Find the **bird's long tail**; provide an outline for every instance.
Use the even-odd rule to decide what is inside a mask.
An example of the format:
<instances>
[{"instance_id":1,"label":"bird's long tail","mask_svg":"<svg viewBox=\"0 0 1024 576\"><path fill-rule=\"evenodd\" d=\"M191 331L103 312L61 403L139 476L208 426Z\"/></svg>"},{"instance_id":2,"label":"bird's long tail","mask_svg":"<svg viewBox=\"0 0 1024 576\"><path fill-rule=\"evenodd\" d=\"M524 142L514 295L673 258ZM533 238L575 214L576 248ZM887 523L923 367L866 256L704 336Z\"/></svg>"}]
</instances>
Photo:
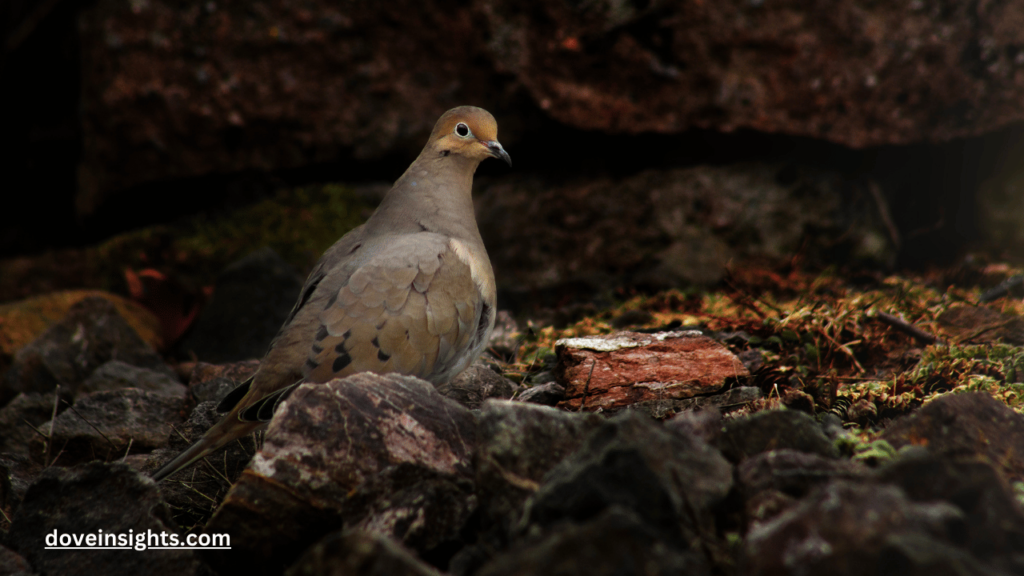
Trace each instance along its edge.
<instances>
[{"instance_id":1,"label":"bird's long tail","mask_svg":"<svg viewBox=\"0 0 1024 576\"><path fill-rule=\"evenodd\" d=\"M172 474L217 450L235 440L253 432L266 424L262 422L247 422L239 420L236 411L232 410L219 422L207 431L202 438L179 455L164 465L151 476L154 481L159 482Z\"/></svg>"}]
</instances>

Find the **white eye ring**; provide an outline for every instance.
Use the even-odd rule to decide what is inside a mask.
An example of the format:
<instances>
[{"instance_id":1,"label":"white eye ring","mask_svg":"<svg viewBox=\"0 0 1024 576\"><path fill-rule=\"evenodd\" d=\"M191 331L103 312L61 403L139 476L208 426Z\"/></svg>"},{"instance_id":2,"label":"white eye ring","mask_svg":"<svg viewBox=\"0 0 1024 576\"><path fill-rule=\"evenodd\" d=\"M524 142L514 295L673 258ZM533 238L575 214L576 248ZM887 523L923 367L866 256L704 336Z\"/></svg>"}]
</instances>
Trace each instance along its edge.
<instances>
[{"instance_id":1,"label":"white eye ring","mask_svg":"<svg viewBox=\"0 0 1024 576\"><path fill-rule=\"evenodd\" d=\"M464 123L458 123L455 128L455 132L458 136L463 137L471 136L471 132L468 126Z\"/></svg>"}]
</instances>

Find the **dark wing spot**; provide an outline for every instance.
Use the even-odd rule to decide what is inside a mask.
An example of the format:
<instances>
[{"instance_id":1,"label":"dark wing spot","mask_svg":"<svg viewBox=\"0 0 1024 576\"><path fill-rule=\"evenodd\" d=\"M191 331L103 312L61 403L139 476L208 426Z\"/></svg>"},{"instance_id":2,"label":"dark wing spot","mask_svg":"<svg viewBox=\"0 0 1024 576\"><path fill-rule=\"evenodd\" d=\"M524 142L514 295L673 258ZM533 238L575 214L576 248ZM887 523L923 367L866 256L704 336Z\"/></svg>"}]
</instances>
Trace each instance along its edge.
<instances>
[{"instance_id":1,"label":"dark wing spot","mask_svg":"<svg viewBox=\"0 0 1024 576\"><path fill-rule=\"evenodd\" d=\"M376 324L376 328L379 332L379 330L383 329L387 322L387 320L385 317L377 326Z\"/></svg>"},{"instance_id":2,"label":"dark wing spot","mask_svg":"<svg viewBox=\"0 0 1024 576\"><path fill-rule=\"evenodd\" d=\"M326 326L321 325L316 335L315 336L315 340L318 342L324 340L329 334L328 330L327 330Z\"/></svg>"},{"instance_id":3,"label":"dark wing spot","mask_svg":"<svg viewBox=\"0 0 1024 576\"><path fill-rule=\"evenodd\" d=\"M441 156L443 157L447 157L450 155L450 151L449 150L445 150L441 152Z\"/></svg>"},{"instance_id":4,"label":"dark wing spot","mask_svg":"<svg viewBox=\"0 0 1024 576\"><path fill-rule=\"evenodd\" d=\"M319 355L324 349L323 347L317 344L313 344L311 348L312 348L312 350L315 355Z\"/></svg>"},{"instance_id":5,"label":"dark wing spot","mask_svg":"<svg viewBox=\"0 0 1024 576\"><path fill-rule=\"evenodd\" d=\"M377 356L380 361L382 362L386 362L390 359L390 355L385 353L381 350L378 350Z\"/></svg>"},{"instance_id":6,"label":"dark wing spot","mask_svg":"<svg viewBox=\"0 0 1024 576\"><path fill-rule=\"evenodd\" d=\"M338 292L336 291L337 292L333 293L328 301L325 306L325 309L331 308L335 303L337 300L338 296Z\"/></svg>"},{"instance_id":7,"label":"dark wing spot","mask_svg":"<svg viewBox=\"0 0 1024 576\"><path fill-rule=\"evenodd\" d=\"M304 364L305 371L308 373L316 370L320 365L312 359L307 358Z\"/></svg>"},{"instance_id":8,"label":"dark wing spot","mask_svg":"<svg viewBox=\"0 0 1024 576\"><path fill-rule=\"evenodd\" d=\"M335 359L332 365L333 372L339 372L349 365L352 360L350 355L347 352L339 354Z\"/></svg>"},{"instance_id":9,"label":"dark wing spot","mask_svg":"<svg viewBox=\"0 0 1024 576\"><path fill-rule=\"evenodd\" d=\"M378 337L375 336L371 341L371 344L375 347L379 349L380 347Z\"/></svg>"},{"instance_id":10,"label":"dark wing spot","mask_svg":"<svg viewBox=\"0 0 1024 576\"><path fill-rule=\"evenodd\" d=\"M346 354L347 352L345 348L345 341L341 342L335 346L335 352L339 354Z\"/></svg>"}]
</instances>

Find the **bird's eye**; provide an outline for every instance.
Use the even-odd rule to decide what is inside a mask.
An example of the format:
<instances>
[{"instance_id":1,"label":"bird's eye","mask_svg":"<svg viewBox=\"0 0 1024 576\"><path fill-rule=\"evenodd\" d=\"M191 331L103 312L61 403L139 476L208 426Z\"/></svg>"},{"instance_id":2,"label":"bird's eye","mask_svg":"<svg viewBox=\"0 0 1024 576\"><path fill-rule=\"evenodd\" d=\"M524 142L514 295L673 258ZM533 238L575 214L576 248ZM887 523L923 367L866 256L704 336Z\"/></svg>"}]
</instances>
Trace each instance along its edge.
<instances>
[{"instance_id":1,"label":"bird's eye","mask_svg":"<svg viewBox=\"0 0 1024 576\"><path fill-rule=\"evenodd\" d=\"M456 134L461 137L465 137L469 135L470 131L467 125L463 123L458 123L455 129Z\"/></svg>"}]
</instances>

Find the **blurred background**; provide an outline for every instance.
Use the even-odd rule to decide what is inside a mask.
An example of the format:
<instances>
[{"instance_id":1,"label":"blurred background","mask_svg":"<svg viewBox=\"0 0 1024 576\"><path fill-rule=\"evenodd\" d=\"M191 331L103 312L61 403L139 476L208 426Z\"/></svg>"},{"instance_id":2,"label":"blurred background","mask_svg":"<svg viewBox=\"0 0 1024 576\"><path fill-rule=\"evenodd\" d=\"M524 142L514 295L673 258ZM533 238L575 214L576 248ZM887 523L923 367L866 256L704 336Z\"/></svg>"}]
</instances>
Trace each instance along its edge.
<instances>
[{"instance_id":1,"label":"blurred background","mask_svg":"<svg viewBox=\"0 0 1024 576\"><path fill-rule=\"evenodd\" d=\"M0 302L62 288L96 287L137 296L155 284L201 300L225 265L262 246L271 246L303 276L325 247L363 219L418 152L438 115L461 103L482 106L494 113L515 167L485 162L477 176L478 219L502 289L502 305L514 311L625 291L713 285L744 264L878 272L980 261L1021 261L1024 250L1024 0L1000 2L740 1L517 0L346 2L303 0L178 2L174 0L5 0L0 6L0 191Z\"/></svg>"}]
</instances>

